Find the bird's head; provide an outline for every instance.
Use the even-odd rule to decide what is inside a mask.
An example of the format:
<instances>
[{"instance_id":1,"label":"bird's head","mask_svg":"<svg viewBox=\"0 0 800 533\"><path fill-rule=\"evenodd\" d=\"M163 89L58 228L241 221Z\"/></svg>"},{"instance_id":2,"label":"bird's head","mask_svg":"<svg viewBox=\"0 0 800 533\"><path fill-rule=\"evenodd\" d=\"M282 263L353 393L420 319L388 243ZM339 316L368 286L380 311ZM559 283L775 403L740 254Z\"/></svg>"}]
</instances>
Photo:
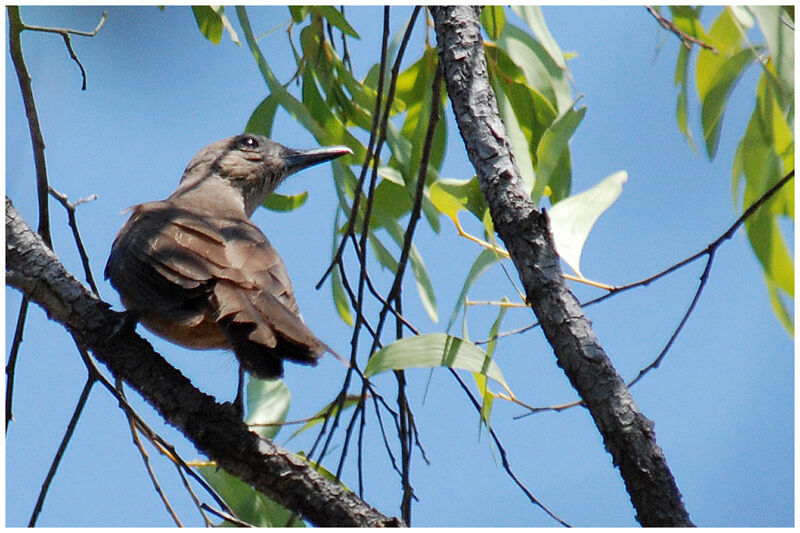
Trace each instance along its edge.
<instances>
[{"instance_id":1,"label":"bird's head","mask_svg":"<svg viewBox=\"0 0 800 533\"><path fill-rule=\"evenodd\" d=\"M308 150L297 150L288 148L261 135L249 134L242 134L215 142L199 151L186 167L178 189L198 187L204 179L208 178L224 180L241 193L248 217L269 196L287 176L306 168L353 152L344 146L324 147Z\"/></svg>"}]
</instances>

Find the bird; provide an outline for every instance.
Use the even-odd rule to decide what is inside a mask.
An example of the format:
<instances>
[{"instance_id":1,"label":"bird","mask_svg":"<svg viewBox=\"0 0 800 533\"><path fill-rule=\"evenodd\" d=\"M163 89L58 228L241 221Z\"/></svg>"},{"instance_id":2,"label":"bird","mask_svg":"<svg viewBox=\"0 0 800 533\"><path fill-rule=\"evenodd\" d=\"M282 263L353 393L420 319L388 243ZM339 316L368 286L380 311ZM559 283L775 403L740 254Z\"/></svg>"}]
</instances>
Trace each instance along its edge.
<instances>
[{"instance_id":1,"label":"bird","mask_svg":"<svg viewBox=\"0 0 800 533\"><path fill-rule=\"evenodd\" d=\"M129 208L131 214L114 239L104 273L126 309L151 332L176 344L193 349L230 349L240 363L240 387L236 402L241 402L242 369L261 379L274 379L284 376L283 360L314 366L325 351L336 353L315 336L302 319L285 264L263 232L249 219L257 207L290 175L303 169L352 153L348 147L337 146L303 150L290 149L261 135L246 133L217 141L200 150L189 162L175 191L164 200L143 203Z\"/></svg>"}]
</instances>

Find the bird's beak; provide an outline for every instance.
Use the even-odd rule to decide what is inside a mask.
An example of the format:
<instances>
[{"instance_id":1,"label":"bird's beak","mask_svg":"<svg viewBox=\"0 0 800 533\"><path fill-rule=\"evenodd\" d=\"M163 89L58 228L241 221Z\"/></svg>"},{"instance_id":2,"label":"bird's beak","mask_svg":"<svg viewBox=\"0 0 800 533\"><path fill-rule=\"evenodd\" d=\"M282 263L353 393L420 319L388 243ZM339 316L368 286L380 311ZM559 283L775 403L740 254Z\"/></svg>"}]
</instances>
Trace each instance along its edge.
<instances>
[{"instance_id":1,"label":"bird's beak","mask_svg":"<svg viewBox=\"0 0 800 533\"><path fill-rule=\"evenodd\" d=\"M290 150L288 154L284 156L288 175L299 171L314 165L321 163L349 154L353 154L352 150L344 146L334 146L332 147L323 147L304 151L296 150Z\"/></svg>"}]
</instances>

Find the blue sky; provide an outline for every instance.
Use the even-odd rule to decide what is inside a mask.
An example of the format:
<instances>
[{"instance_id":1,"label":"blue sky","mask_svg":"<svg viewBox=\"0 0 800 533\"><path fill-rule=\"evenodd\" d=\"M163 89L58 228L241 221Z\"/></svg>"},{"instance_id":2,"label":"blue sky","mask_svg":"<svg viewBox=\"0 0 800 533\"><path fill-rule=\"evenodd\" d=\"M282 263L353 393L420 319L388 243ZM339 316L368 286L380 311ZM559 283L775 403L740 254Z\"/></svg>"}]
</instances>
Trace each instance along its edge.
<instances>
[{"instance_id":1,"label":"blue sky","mask_svg":"<svg viewBox=\"0 0 800 533\"><path fill-rule=\"evenodd\" d=\"M97 193L98 199L79 208L78 219L96 279L100 280L113 237L126 218L121 212L130 205L168 196L193 153L212 141L240 132L267 89L248 50L225 38L216 47L201 37L188 7L113 8L105 26L94 39L73 37L73 45L88 73L88 91L80 92L80 75L58 36L26 33L22 39L44 133L50 184L74 200ZM729 184L732 156L751 112L758 72L752 66L733 95L715 162L693 152L677 129L672 81L678 42L662 32L643 7L544 7L547 24L562 49L579 53L569 64L575 89L589 110L571 143L575 193L620 169L630 173L622 195L596 225L584 249L581 266L586 276L616 285L643 278L705 247L736 218ZM759 266L741 232L718 252L710 280L695 311L663 364L631 390L643 413L651 420L692 519L701 526L788 526L794 523L793 342L772 314ZM409 371L409 393L430 466L415 454L412 481L417 496L412 517L416 526L551 526L556 524L528 501L501 468L498 455L459 386L445 371L435 371L423 403L428 371ZM497 401L491 419L516 474L540 500L572 525L633 526L634 514L622 482L586 410L578 409L512 420L522 409ZM171 525L131 441L125 420L112 398L99 388L93 391L39 519L39 526ZM26 525L40 487L84 383L85 371L68 335L36 306L31 309L16 374L13 421L6 436L6 525ZM286 261L304 318L319 337L343 354L349 350L350 329L337 318L328 287L313 289L328 264L335 198L329 165L304 171L282 187L281 193L311 192L307 204L293 213L258 212L254 217ZM603 346L623 377L630 380L660 352L692 298L703 265L700 261L651 286L631 291L586 311ZM494 355L516 395L531 405L560 404L577 398L539 330L504 339ZM478 248L457 236L445 218L439 236L422 223L417 242L437 290L441 323L433 324L420 306L412 279L406 285L406 314L425 332L442 330ZM6 193L31 226L36 220L34 177L29 137L16 78L6 53ZM199 387L225 401L235 395L235 359L224 352L191 352L139 330ZM345 370L329 357L314 369L290 366L285 379L294 397L289 419L309 416L336 394ZM387 514L399 514L401 487L384 451L372 411L365 439L365 499ZM290 18L285 7L249 8L256 35L275 29L259 43L280 80L288 80L295 65L283 31ZM362 77L379 56L380 9L348 6L346 15L363 39L350 43L356 74ZM21 17L31 24L93 29L104 8L24 8ZM153 458L160 479L186 525L202 524L172 467L159 457ZM58 256L78 278L82 271L60 205L51 201L53 239ZM473 175L451 117L443 176L465 179ZM284 113L278 113L273 139L294 147L313 147L316 142ZM198 453L132 392L134 406L189 459ZM492 269L470 296L475 300L513 295L500 269ZM20 300L19 292L6 290L6 346L8 351ZM470 309L470 330L478 338L493 320L494 310ZM503 330L532 322L529 310L509 311ZM394 377L378 376L374 383L388 399L394 398ZM419 26L407 59L418 58L425 34ZM392 8L393 31L409 16L410 7ZM119 309L117 293L103 280L100 295ZM354 454L350 454L343 481L355 487ZM312 435L288 443L291 450L308 449ZM599 294L590 288L573 288L582 300ZM697 140L696 105L691 116Z\"/></svg>"}]
</instances>

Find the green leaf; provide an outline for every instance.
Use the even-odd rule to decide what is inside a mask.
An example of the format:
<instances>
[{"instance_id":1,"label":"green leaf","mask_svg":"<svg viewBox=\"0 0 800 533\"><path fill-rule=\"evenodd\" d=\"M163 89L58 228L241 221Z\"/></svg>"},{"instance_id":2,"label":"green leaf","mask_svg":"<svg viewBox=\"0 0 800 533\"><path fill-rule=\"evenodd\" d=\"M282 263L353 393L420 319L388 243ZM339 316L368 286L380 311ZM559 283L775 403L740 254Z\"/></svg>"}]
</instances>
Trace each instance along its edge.
<instances>
[{"instance_id":1,"label":"green leaf","mask_svg":"<svg viewBox=\"0 0 800 533\"><path fill-rule=\"evenodd\" d=\"M322 5L320 6L313 6L312 9L316 11L325 18L332 25L337 28L345 34L360 40L360 37L358 34L347 21L342 13L333 6L331 5Z\"/></svg>"},{"instance_id":2,"label":"green leaf","mask_svg":"<svg viewBox=\"0 0 800 533\"><path fill-rule=\"evenodd\" d=\"M350 311L349 301L347 298L344 288L341 274L338 267L334 267L332 274L332 290L334 302L339 315L347 325L351 326L354 324L352 315Z\"/></svg>"},{"instance_id":3,"label":"green leaf","mask_svg":"<svg viewBox=\"0 0 800 533\"><path fill-rule=\"evenodd\" d=\"M506 19L503 6L484 6L481 11L481 22L484 29L491 40L497 40L502 33L506 22Z\"/></svg>"},{"instance_id":4,"label":"green leaf","mask_svg":"<svg viewBox=\"0 0 800 533\"><path fill-rule=\"evenodd\" d=\"M431 186L430 191L431 201L436 208L456 223L458 212L465 209L470 212L481 221L488 207L476 176L469 180L460 180L448 178L441 178Z\"/></svg>"},{"instance_id":5,"label":"green leaf","mask_svg":"<svg viewBox=\"0 0 800 533\"><path fill-rule=\"evenodd\" d=\"M774 76L770 69L765 70L768 74L770 81L774 82L776 95L783 110L794 105L794 31L781 22L781 16L784 16L784 7L760 5L749 8L755 16L761 29L771 56L770 64L774 70Z\"/></svg>"},{"instance_id":6,"label":"green leaf","mask_svg":"<svg viewBox=\"0 0 800 533\"><path fill-rule=\"evenodd\" d=\"M705 89L702 99L701 118L706 144L707 154L711 160L715 157L718 146L722 123L725 111L731 91L743 74L745 70L756 58L756 54L753 49L747 48L735 54L724 62L714 74L713 80L707 80L707 75L703 74ZM701 74L698 69L698 87L700 84Z\"/></svg>"},{"instance_id":7,"label":"green leaf","mask_svg":"<svg viewBox=\"0 0 800 533\"><path fill-rule=\"evenodd\" d=\"M763 75L757 91L757 104L744 135L737 148L733 175L734 199L738 204L738 194L741 175L745 178L744 194L741 207L743 211L760 197L786 173L794 167L794 145L792 131L784 117L771 85ZM762 267L771 302L779 319L789 332L793 333L793 321L788 318L790 314L782 300L794 298L794 265L790 250L778 224L778 216L789 216L793 218L794 202L792 187L786 187L780 191L746 221L745 228L750 243Z\"/></svg>"},{"instance_id":8,"label":"green leaf","mask_svg":"<svg viewBox=\"0 0 800 533\"><path fill-rule=\"evenodd\" d=\"M513 5L512 8L529 26L550 57L559 68L563 70L567 68L563 52L551 34L547 26L540 6L526 5Z\"/></svg>"},{"instance_id":9,"label":"green leaf","mask_svg":"<svg viewBox=\"0 0 800 533\"><path fill-rule=\"evenodd\" d=\"M307 190L297 195L285 195L274 193L267 197L263 205L268 209L279 212L286 212L295 210L302 206L306 201L309 194Z\"/></svg>"},{"instance_id":10,"label":"green leaf","mask_svg":"<svg viewBox=\"0 0 800 533\"><path fill-rule=\"evenodd\" d=\"M794 30L781 22L781 18L785 8L778 6L756 5L749 8L755 16L764 36L779 78L786 81L793 92L794 82Z\"/></svg>"},{"instance_id":11,"label":"green leaf","mask_svg":"<svg viewBox=\"0 0 800 533\"><path fill-rule=\"evenodd\" d=\"M330 418L335 417L338 411L338 401L334 400L315 413L303 426L294 433L291 436L287 441L291 440L303 432L323 422L326 416ZM345 410L357 405L361 398L361 395L347 395L344 400L342 407ZM305 455L298 453L301 457L305 457Z\"/></svg>"},{"instance_id":12,"label":"green leaf","mask_svg":"<svg viewBox=\"0 0 800 533\"><path fill-rule=\"evenodd\" d=\"M553 106L559 112L570 109L574 101L569 84L568 72L557 65L543 45L526 32L513 24L506 24L503 34L497 39L496 44L506 52L523 71L528 84L542 94Z\"/></svg>"},{"instance_id":13,"label":"green leaf","mask_svg":"<svg viewBox=\"0 0 800 533\"><path fill-rule=\"evenodd\" d=\"M495 394L489 389L486 376L480 373L473 374L482 397L482 401L480 413L482 422L488 427L490 427L490 418ZM509 307L499 306L498 315L491 327L489 333L489 342L487 346L487 356L491 358L497 345L497 337L501 323ZM500 302L507 303L510 301L504 296Z\"/></svg>"},{"instance_id":14,"label":"green leaf","mask_svg":"<svg viewBox=\"0 0 800 533\"><path fill-rule=\"evenodd\" d=\"M670 10L672 15L672 21L679 30L702 41L710 44L713 40L706 32L700 20L700 15L703 7L677 6L670 6Z\"/></svg>"},{"instance_id":15,"label":"green leaf","mask_svg":"<svg viewBox=\"0 0 800 533\"><path fill-rule=\"evenodd\" d=\"M339 265L333 267L331 277L332 279L331 284L333 300L338 314L347 325L352 326L354 322L350 309L349 300L345 291ZM333 225L332 248L331 255L332 259L338 248L340 241L338 235L339 220L340 214L344 212L343 209L337 209ZM344 183L340 186L337 186L337 192L344 187ZM337 173L335 170L334 174L336 177Z\"/></svg>"},{"instance_id":16,"label":"green leaf","mask_svg":"<svg viewBox=\"0 0 800 533\"><path fill-rule=\"evenodd\" d=\"M237 518L256 527L305 527L304 522L290 511L242 481L214 465L196 467L200 473L232 510Z\"/></svg>"},{"instance_id":17,"label":"green leaf","mask_svg":"<svg viewBox=\"0 0 800 533\"><path fill-rule=\"evenodd\" d=\"M502 385L510 395L510 390L497 364L487 356L485 352L475 345L462 339L441 333L431 333L397 340L372 355L364 371L364 376L369 377L391 370L404 370L412 368L423 368L446 367L466 370L483 374Z\"/></svg>"},{"instance_id":18,"label":"green leaf","mask_svg":"<svg viewBox=\"0 0 800 533\"><path fill-rule=\"evenodd\" d=\"M675 84L680 86L680 91L677 98L676 112L676 116L679 128L686 138L690 145L693 151L697 151L688 122L688 74L689 58L692 50L681 45L678 57L675 76Z\"/></svg>"},{"instance_id":19,"label":"green leaf","mask_svg":"<svg viewBox=\"0 0 800 533\"><path fill-rule=\"evenodd\" d=\"M221 41L223 30L227 30L234 44L241 45L238 36L224 12L224 7L220 6L192 6L193 13L197 24L202 34L215 45L218 45Z\"/></svg>"},{"instance_id":20,"label":"green leaf","mask_svg":"<svg viewBox=\"0 0 800 533\"><path fill-rule=\"evenodd\" d=\"M534 182L534 166L539 162L536 158L536 150L544 133L556 118L555 104L550 102L541 92L529 84L523 71L503 49L489 43L484 44L490 81L497 97L499 110L504 123L528 194L532 190Z\"/></svg>"},{"instance_id":21,"label":"green leaf","mask_svg":"<svg viewBox=\"0 0 800 533\"><path fill-rule=\"evenodd\" d=\"M288 388L282 380L262 380L251 376L248 381L247 388L247 415L244 421L247 425L262 424L280 424L285 421L291 400L291 396ZM255 426L250 429L265 438L273 439L280 430L281 425L271 425L269 426Z\"/></svg>"},{"instance_id":22,"label":"green leaf","mask_svg":"<svg viewBox=\"0 0 800 533\"><path fill-rule=\"evenodd\" d=\"M217 46L221 41L224 26L223 25L221 15L215 11L212 7L206 6L192 6L192 10L198 27L203 35L211 42Z\"/></svg>"},{"instance_id":23,"label":"green leaf","mask_svg":"<svg viewBox=\"0 0 800 533\"><path fill-rule=\"evenodd\" d=\"M309 460L305 453L303 451L299 451L296 455L307 462L311 467L329 481L333 483L337 484L349 492L351 492L349 488L331 472L323 466L315 461Z\"/></svg>"},{"instance_id":24,"label":"green leaf","mask_svg":"<svg viewBox=\"0 0 800 533\"><path fill-rule=\"evenodd\" d=\"M576 111L570 108L550 126L543 136L537 149L536 181L531 195L533 203L537 205L552 177L558 168L563 152L568 149L568 143L584 116L587 109L585 105Z\"/></svg>"},{"instance_id":25,"label":"green leaf","mask_svg":"<svg viewBox=\"0 0 800 533\"><path fill-rule=\"evenodd\" d=\"M277 99L269 94L256 108L251 115L245 128L245 132L263 135L267 137L271 137L272 129L278 104Z\"/></svg>"},{"instance_id":26,"label":"green leaf","mask_svg":"<svg viewBox=\"0 0 800 533\"><path fill-rule=\"evenodd\" d=\"M380 264L389 269L392 273L397 273L398 262L389 251L371 231L369 232L368 237L373 252Z\"/></svg>"},{"instance_id":27,"label":"green leaf","mask_svg":"<svg viewBox=\"0 0 800 533\"><path fill-rule=\"evenodd\" d=\"M433 286L421 256L415 244L412 241L409 252L409 258L417 283L417 288L422 304L433 323L438 321L438 315L436 299ZM376 212L375 214L381 225L385 227L398 246L402 247L405 233L398 222L394 219L384 216Z\"/></svg>"},{"instance_id":28,"label":"green leaf","mask_svg":"<svg viewBox=\"0 0 800 533\"><path fill-rule=\"evenodd\" d=\"M590 189L562 200L552 207L549 213L556 250L561 258L579 275L583 276L580 270L580 259L583 247L593 226L601 214L618 198L622 191L622 186L628 178L627 172L621 171L611 175Z\"/></svg>"},{"instance_id":29,"label":"green leaf","mask_svg":"<svg viewBox=\"0 0 800 533\"><path fill-rule=\"evenodd\" d=\"M497 261L497 254L492 250L488 249L484 249L477 257L470 269L465 280L447 325L446 331L449 332L457 317L459 312L463 308L466 301L466 297L469 290L485 271L493 264Z\"/></svg>"},{"instance_id":30,"label":"green leaf","mask_svg":"<svg viewBox=\"0 0 800 533\"><path fill-rule=\"evenodd\" d=\"M531 139L526 136L519 122L515 109L506 93L497 81L497 76L489 75L497 101L500 114L506 129L506 133L510 142L527 195L533 188L535 179L533 158L535 154L531 147Z\"/></svg>"}]
</instances>

